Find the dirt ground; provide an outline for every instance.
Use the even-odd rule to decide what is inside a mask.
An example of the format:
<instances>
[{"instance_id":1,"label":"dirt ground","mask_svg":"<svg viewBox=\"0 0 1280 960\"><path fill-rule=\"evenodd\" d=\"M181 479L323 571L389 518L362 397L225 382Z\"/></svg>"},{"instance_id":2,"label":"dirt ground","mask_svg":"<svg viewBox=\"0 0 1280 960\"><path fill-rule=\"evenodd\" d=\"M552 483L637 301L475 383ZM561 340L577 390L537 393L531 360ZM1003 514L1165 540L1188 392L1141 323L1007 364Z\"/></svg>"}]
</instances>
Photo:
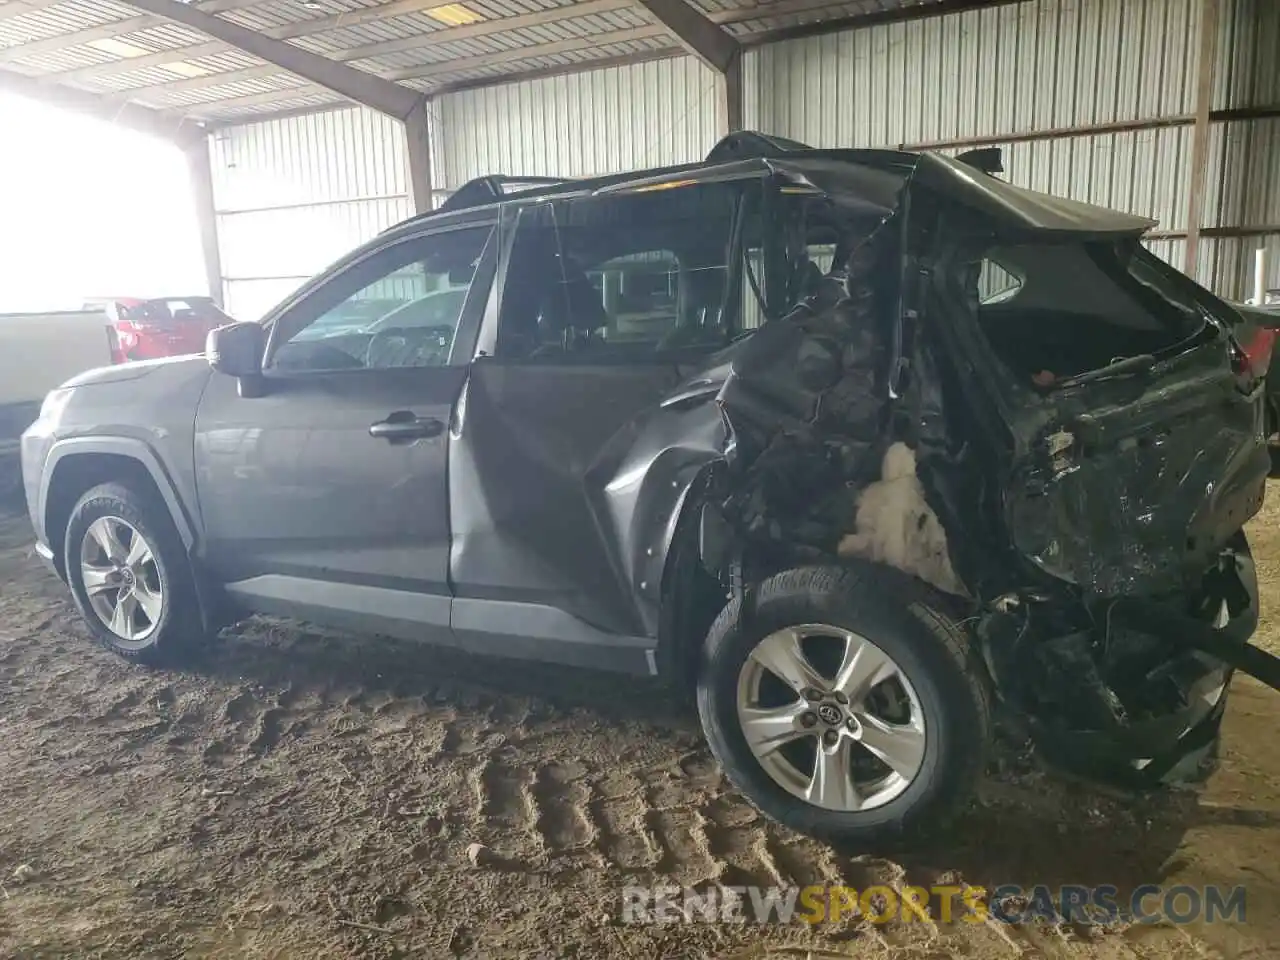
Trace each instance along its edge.
<instances>
[{"instance_id":1,"label":"dirt ground","mask_svg":"<svg viewBox=\"0 0 1280 960\"><path fill-rule=\"evenodd\" d=\"M978 802L946 838L892 860L825 846L766 823L727 786L703 746L695 718L658 687L607 676L507 663L254 621L223 637L184 672L153 672L127 665L89 643L61 587L29 553L27 521L11 510L0 528L0 958L121 958L666 957L767 958L1183 958L1280 956L1280 697L1248 678L1236 679L1226 725L1222 767L1203 790L1136 799L1069 782L1006 750L995 763ZM618 922L625 884L804 883L927 885L940 882L1051 884L1246 884L1247 923L1095 929L985 924L873 924L856 918L831 927L712 924L637 926ZM1280 647L1280 488L1250 530L1263 582L1264 618L1259 643ZM490 856L473 866L466 851L484 843Z\"/></svg>"}]
</instances>

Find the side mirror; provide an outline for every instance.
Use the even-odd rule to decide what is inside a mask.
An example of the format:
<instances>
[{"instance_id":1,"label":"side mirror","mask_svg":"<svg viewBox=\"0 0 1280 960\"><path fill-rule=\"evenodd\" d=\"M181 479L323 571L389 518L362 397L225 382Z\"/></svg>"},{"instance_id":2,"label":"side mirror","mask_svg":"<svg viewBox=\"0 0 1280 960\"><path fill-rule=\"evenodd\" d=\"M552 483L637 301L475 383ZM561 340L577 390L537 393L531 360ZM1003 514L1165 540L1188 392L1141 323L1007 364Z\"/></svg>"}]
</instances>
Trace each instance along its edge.
<instances>
[{"instance_id":1,"label":"side mirror","mask_svg":"<svg viewBox=\"0 0 1280 960\"><path fill-rule=\"evenodd\" d=\"M209 365L217 372L239 378L252 378L261 374L263 356L265 349L265 329L257 323L238 322L216 328L207 334L205 351Z\"/></svg>"},{"instance_id":2,"label":"side mirror","mask_svg":"<svg viewBox=\"0 0 1280 960\"><path fill-rule=\"evenodd\" d=\"M207 334L205 352L210 367L216 372L237 378L239 396L246 398L260 396L263 391L262 363L266 345L266 331L259 323L237 322L214 329Z\"/></svg>"}]
</instances>

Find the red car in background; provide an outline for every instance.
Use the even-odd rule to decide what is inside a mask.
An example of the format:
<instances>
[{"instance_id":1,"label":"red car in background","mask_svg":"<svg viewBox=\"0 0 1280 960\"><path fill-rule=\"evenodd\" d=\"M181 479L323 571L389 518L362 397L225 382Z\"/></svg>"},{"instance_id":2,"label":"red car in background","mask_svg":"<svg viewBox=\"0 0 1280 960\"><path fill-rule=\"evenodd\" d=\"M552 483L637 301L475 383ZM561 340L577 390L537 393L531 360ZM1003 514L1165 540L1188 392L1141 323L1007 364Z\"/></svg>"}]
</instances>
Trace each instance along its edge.
<instances>
[{"instance_id":1,"label":"red car in background","mask_svg":"<svg viewBox=\"0 0 1280 960\"><path fill-rule=\"evenodd\" d=\"M233 321L208 297L118 298L87 301L85 309L101 309L106 313L115 337L112 347L113 363L200 353L204 350L208 331Z\"/></svg>"}]
</instances>

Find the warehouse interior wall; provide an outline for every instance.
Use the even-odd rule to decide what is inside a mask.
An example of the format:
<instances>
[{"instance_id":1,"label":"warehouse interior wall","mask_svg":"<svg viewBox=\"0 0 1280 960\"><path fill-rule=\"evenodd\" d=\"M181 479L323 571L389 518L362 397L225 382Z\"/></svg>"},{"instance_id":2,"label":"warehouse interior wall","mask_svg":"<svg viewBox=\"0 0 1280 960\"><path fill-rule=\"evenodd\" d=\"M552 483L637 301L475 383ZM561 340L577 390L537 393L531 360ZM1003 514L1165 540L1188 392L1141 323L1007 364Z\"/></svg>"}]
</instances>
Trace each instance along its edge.
<instances>
[{"instance_id":1,"label":"warehouse interior wall","mask_svg":"<svg viewBox=\"0 0 1280 960\"><path fill-rule=\"evenodd\" d=\"M981 145L1002 147L1007 180L1025 186L1157 219L1151 247L1181 270L1187 230L1201 0L1033 0L769 44L749 51L744 67L746 125L816 145L934 149L950 154ZM1209 166L1196 277L1227 297L1248 295L1255 246L1280 243L1280 118L1226 119L1222 116L1279 108L1280 3L1270 0L1220 0ZM1278 232L1217 237L1270 224Z\"/></svg>"},{"instance_id":2,"label":"warehouse interior wall","mask_svg":"<svg viewBox=\"0 0 1280 960\"><path fill-rule=\"evenodd\" d=\"M976 146L1000 146L1011 182L1151 217L1159 222L1148 245L1181 269L1188 223L1201 0L1029 0L776 42L748 49L743 62L745 126L820 146L899 147L956 152ZM226 303L231 314L251 320L348 249L411 213L402 125L361 108L226 127L211 138L211 161ZM432 173L436 202L474 176L490 173L576 177L685 162L702 157L726 129L714 73L692 57L677 57L442 94L430 102ZM1226 297L1248 296L1256 247L1272 249L1270 287L1280 287L1280 57L1280 4L1272 0L1221 0L1205 193L1196 277Z\"/></svg>"},{"instance_id":3,"label":"warehouse interior wall","mask_svg":"<svg viewBox=\"0 0 1280 960\"><path fill-rule=\"evenodd\" d=\"M494 173L522 175L580 177L694 161L702 158L719 137L717 74L692 57L677 57L446 94L433 100L433 169L438 187L450 191L477 176Z\"/></svg>"},{"instance_id":4,"label":"warehouse interior wall","mask_svg":"<svg viewBox=\"0 0 1280 960\"><path fill-rule=\"evenodd\" d=\"M403 125L368 109L354 108L269 120L217 130L209 139L211 177L225 310L238 319L255 320L323 268L380 231L412 215Z\"/></svg>"}]
</instances>

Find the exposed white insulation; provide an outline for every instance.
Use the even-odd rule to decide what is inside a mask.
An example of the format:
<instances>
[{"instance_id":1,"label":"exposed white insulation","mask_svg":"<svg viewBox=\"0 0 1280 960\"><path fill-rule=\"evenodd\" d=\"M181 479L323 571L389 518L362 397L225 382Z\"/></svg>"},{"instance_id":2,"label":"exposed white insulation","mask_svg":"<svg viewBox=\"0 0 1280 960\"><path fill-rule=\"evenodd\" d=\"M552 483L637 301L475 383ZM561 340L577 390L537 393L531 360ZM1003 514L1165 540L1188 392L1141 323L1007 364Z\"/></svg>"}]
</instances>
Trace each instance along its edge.
<instances>
[{"instance_id":1,"label":"exposed white insulation","mask_svg":"<svg viewBox=\"0 0 1280 960\"><path fill-rule=\"evenodd\" d=\"M964 595L965 591L950 562L945 531L925 498L923 487L916 473L916 455L905 443L895 442L884 454L881 479L870 484L858 493L855 532L844 537L838 545L839 556L861 558L893 567L912 575L950 594Z\"/></svg>"}]
</instances>

